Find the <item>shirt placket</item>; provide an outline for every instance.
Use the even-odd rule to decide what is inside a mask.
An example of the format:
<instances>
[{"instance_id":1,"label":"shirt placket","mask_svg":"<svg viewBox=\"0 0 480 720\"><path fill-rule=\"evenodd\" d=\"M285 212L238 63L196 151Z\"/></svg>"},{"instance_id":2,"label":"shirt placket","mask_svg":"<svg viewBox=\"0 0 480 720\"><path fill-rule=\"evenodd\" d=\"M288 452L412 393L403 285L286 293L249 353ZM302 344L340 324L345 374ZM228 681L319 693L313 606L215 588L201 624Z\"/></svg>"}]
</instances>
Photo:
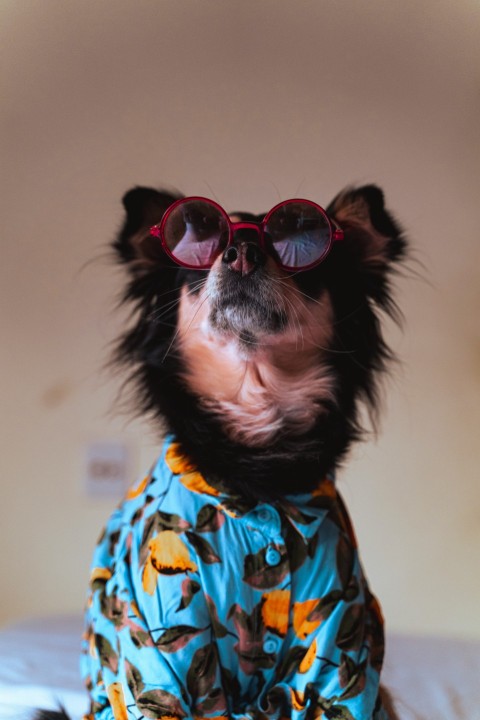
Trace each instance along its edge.
<instances>
[{"instance_id":1,"label":"shirt placket","mask_svg":"<svg viewBox=\"0 0 480 720\"><path fill-rule=\"evenodd\" d=\"M248 527L258 539L258 547L266 547L265 556L265 563L272 568L278 567L282 559L281 549L285 553L285 543L281 531L282 525L280 516L277 510L271 505L263 504L251 511L246 518ZM263 650L267 655L278 654L283 642L282 638L268 630L263 635ZM285 589L291 585L290 571L279 585L275 585L270 588L264 588L265 594L272 590ZM265 680L274 670L263 671Z\"/></svg>"}]
</instances>

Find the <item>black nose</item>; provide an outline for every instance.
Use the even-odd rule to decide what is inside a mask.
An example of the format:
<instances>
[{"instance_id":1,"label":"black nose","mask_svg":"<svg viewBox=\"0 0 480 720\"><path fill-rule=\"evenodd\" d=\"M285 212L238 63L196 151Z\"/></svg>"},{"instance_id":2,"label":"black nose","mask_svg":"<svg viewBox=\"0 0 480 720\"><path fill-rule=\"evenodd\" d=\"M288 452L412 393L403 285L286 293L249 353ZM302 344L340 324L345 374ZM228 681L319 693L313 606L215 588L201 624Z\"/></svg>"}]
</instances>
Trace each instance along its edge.
<instances>
[{"instance_id":1,"label":"black nose","mask_svg":"<svg viewBox=\"0 0 480 720\"><path fill-rule=\"evenodd\" d=\"M265 256L258 243L246 242L240 242L228 247L224 253L222 259L225 264L233 271L239 273L243 276L249 274L265 263Z\"/></svg>"}]
</instances>

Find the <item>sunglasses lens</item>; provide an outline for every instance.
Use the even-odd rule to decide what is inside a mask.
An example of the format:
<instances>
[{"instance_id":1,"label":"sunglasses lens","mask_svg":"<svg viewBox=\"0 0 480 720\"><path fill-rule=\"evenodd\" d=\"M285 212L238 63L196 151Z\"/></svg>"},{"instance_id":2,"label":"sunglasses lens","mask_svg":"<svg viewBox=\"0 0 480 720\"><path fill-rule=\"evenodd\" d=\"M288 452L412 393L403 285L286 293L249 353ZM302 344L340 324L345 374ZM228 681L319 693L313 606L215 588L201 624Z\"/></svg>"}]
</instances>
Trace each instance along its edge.
<instances>
[{"instance_id":1,"label":"sunglasses lens","mask_svg":"<svg viewBox=\"0 0 480 720\"><path fill-rule=\"evenodd\" d=\"M213 204L205 200L187 200L177 204L169 213L163 226L163 232L164 240L173 257L182 264L193 267L210 267L218 255L227 245L229 233L227 220L223 213Z\"/></svg>"},{"instance_id":2,"label":"sunglasses lens","mask_svg":"<svg viewBox=\"0 0 480 720\"><path fill-rule=\"evenodd\" d=\"M275 209L268 217L265 226L265 231L272 250L282 265L286 268L293 269L304 268L320 261L329 250L331 242L331 231L329 222L323 211L318 207L312 204L294 201L282 205Z\"/></svg>"}]
</instances>

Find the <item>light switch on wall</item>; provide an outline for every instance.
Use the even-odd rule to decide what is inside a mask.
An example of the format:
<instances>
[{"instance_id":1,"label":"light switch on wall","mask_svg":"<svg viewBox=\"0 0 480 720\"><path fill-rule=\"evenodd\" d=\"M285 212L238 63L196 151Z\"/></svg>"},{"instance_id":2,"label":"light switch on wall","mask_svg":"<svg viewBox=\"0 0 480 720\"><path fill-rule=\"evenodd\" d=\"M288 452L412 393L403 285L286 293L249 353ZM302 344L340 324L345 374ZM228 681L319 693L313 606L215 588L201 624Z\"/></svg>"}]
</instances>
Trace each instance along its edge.
<instances>
[{"instance_id":1,"label":"light switch on wall","mask_svg":"<svg viewBox=\"0 0 480 720\"><path fill-rule=\"evenodd\" d=\"M129 455L127 446L123 443L118 441L104 441L89 443L85 450L85 469L84 482L87 495L114 496L120 497L128 484Z\"/></svg>"}]
</instances>

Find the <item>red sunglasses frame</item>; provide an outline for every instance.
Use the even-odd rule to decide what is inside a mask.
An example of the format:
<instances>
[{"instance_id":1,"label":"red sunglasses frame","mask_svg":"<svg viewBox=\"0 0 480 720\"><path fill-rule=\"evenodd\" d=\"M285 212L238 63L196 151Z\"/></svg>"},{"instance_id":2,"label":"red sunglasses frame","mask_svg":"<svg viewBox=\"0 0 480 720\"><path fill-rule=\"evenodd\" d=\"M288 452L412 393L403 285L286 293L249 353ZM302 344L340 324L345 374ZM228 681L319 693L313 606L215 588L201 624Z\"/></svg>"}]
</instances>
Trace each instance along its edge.
<instances>
[{"instance_id":1,"label":"red sunglasses frame","mask_svg":"<svg viewBox=\"0 0 480 720\"><path fill-rule=\"evenodd\" d=\"M304 199L288 199L277 204L268 212L260 223L243 221L237 222L232 221L225 210L216 201L200 196L189 196L178 200L168 207L159 223L150 228L150 235L160 239L164 250L167 254L176 264L190 269L205 270L212 267L213 262L201 265L193 265L180 260L173 255L165 239L164 228L172 212L179 206L190 201L198 201L206 203L216 208L226 221L229 233L228 241L222 253L234 243L234 234L237 230L246 229L255 229L259 238L259 243L263 250L267 252L265 240L265 227L274 212L286 205L297 203L302 203L314 208L322 214L328 225L330 232L330 238L327 246L320 258L305 266L288 266L275 260L282 269L292 272L298 272L307 270L321 263L328 255L334 243L344 239L344 233L335 220L331 219L325 210L315 202Z\"/></svg>"}]
</instances>

